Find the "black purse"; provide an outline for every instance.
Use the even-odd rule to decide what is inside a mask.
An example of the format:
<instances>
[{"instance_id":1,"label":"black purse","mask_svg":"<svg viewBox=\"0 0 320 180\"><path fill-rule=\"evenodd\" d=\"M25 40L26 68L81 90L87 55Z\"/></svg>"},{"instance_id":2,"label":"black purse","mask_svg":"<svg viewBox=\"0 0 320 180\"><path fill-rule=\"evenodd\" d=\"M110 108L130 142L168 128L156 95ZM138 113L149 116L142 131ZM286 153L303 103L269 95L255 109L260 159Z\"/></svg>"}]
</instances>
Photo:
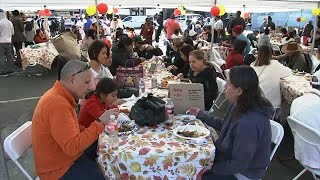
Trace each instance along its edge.
<instances>
[{"instance_id":1,"label":"black purse","mask_svg":"<svg viewBox=\"0 0 320 180\"><path fill-rule=\"evenodd\" d=\"M165 116L165 102L162 100L153 96L154 95L150 94L146 97L144 97L138 100L134 106L132 106L131 110L129 115L130 119L135 120L136 124L140 126L154 126L165 121L166 117Z\"/></svg>"}]
</instances>

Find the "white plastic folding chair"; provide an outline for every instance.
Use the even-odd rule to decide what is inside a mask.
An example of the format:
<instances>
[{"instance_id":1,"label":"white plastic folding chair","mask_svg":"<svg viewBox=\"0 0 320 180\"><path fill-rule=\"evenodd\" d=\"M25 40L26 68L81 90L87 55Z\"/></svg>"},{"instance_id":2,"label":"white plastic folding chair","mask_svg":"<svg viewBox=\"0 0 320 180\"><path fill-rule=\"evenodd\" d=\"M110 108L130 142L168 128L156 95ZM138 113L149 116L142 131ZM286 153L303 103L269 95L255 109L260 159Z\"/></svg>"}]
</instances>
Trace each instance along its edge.
<instances>
[{"instance_id":1,"label":"white plastic folding chair","mask_svg":"<svg viewBox=\"0 0 320 180\"><path fill-rule=\"evenodd\" d=\"M274 53L275 55L275 52L279 52L281 56L282 54L280 47L274 44L271 45L271 46Z\"/></svg>"},{"instance_id":2,"label":"white plastic folding chair","mask_svg":"<svg viewBox=\"0 0 320 180\"><path fill-rule=\"evenodd\" d=\"M290 115L287 119L289 125L291 129L294 139L297 138L298 138L311 145L317 146L320 147L320 135L319 130L314 129L314 128L307 125L299 121L295 118L291 116ZM313 175L315 179L319 179L314 175L320 176L320 169L316 169L308 167L302 164L301 165L306 169L304 169L292 180L296 180L303 175L306 171L310 171Z\"/></svg>"},{"instance_id":3,"label":"white plastic folding chair","mask_svg":"<svg viewBox=\"0 0 320 180\"><path fill-rule=\"evenodd\" d=\"M211 64L212 63L217 73L221 74L221 76L225 79L226 79L224 75L224 73L220 66L214 62L212 60Z\"/></svg>"},{"instance_id":4,"label":"white plastic folding chair","mask_svg":"<svg viewBox=\"0 0 320 180\"><path fill-rule=\"evenodd\" d=\"M23 153L30 147L32 143L31 132L32 122L28 121L8 136L4 141L4 148L5 152L10 158L17 166L29 180L33 180L33 179L18 161L18 160Z\"/></svg>"},{"instance_id":5,"label":"white plastic folding chair","mask_svg":"<svg viewBox=\"0 0 320 180\"><path fill-rule=\"evenodd\" d=\"M272 140L271 138L272 144L273 142L275 146L274 147L272 150L270 158L270 162L271 161L283 138L284 134L284 130L282 126L282 125L277 122L273 120L270 120L272 135Z\"/></svg>"},{"instance_id":6,"label":"white plastic folding chair","mask_svg":"<svg viewBox=\"0 0 320 180\"><path fill-rule=\"evenodd\" d=\"M224 92L226 83L227 82L222 79L218 77L217 77L216 81L218 86L218 94L217 98L213 101L213 105L212 106L209 110L208 113L212 113L214 109L215 106L217 109L221 109L220 108L222 105L226 100L226 99L225 97L219 105L218 102L218 101Z\"/></svg>"}]
</instances>

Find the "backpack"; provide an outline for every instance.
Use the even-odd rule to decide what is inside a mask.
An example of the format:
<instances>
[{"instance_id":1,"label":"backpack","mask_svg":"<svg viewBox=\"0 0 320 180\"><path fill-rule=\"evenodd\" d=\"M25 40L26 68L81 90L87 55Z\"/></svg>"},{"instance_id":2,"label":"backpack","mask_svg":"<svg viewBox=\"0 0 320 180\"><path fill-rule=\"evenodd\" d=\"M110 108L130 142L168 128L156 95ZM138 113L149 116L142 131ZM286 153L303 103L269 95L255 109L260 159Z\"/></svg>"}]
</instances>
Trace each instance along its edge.
<instances>
[{"instance_id":1,"label":"backpack","mask_svg":"<svg viewBox=\"0 0 320 180\"><path fill-rule=\"evenodd\" d=\"M309 54L303 53L304 55L305 60L306 64L306 67L305 72L310 73L311 73L312 67L313 67L313 63L311 58Z\"/></svg>"}]
</instances>

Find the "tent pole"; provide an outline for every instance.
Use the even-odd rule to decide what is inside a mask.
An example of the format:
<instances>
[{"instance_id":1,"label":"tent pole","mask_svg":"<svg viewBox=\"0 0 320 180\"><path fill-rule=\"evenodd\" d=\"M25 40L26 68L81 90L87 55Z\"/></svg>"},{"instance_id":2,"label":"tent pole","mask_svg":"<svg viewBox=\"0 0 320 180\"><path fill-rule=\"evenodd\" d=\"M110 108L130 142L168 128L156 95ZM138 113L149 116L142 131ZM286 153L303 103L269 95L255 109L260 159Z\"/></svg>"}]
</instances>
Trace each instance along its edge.
<instances>
[{"instance_id":1,"label":"tent pole","mask_svg":"<svg viewBox=\"0 0 320 180\"><path fill-rule=\"evenodd\" d=\"M213 50L214 36L214 27L215 19L214 18L216 17L213 16L213 19L211 27L212 29L211 30L212 38L211 36L211 41L210 46L211 44L210 55L210 60L211 62L211 57L213 57L212 54ZM218 4L217 3L217 0L214 0L214 5Z\"/></svg>"},{"instance_id":2,"label":"tent pole","mask_svg":"<svg viewBox=\"0 0 320 180\"><path fill-rule=\"evenodd\" d=\"M315 44L315 38L318 27L317 20L318 22L318 16L316 16L315 19L314 27L313 32L312 42L311 49L311 54L315 53L314 52ZM320 2L318 2L318 9L320 6ZM317 46L316 48L318 48Z\"/></svg>"},{"instance_id":3,"label":"tent pole","mask_svg":"<svg viewBox=\"0 0 320 180\"><path fill-rule=\"evenodd\" d=\"M97 39L100 40L101 39L100 36L100 31L99 18L99 14L97 9L96 12L96 18L97 22L96 20L97 26ZM97 8L97 0L95 0L95 5Z\"/></svg>"}]
</instances>

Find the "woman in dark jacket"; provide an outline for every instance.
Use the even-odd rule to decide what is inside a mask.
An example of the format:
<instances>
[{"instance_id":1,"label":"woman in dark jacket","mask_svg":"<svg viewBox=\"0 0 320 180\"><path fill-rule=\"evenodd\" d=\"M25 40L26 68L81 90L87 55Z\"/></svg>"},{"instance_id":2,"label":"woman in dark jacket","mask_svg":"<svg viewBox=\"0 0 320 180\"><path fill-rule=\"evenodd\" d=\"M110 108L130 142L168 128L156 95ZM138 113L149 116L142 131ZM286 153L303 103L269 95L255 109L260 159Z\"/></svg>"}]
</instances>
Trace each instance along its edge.
<instances>
[{"instance_id":1,"label":"woman in dark jacket","mask_svg":"<svg viewBox=\"0 0 320 180\"><path fill-rule=\"evenodd\" d=\"M122 36L119 41L118 43L113 46L112 47L112 64L109 69L113 76L117 75L116 74L116 70L119 66L126 67L134 67L141 63L141 61L139 58L135 57L133 57L133 41L130 37L126 36ZM133 61L128 61L129 59Z\"/></svg>"},{"instance_id":2,"label":"woman in dark jacket","mask_svg":"<svg viewBox=\"0 0 320 180\"><path fill-rule=\"evenodd\" d=\"M184 66L180 68L178 68L174 66L172 68L170 71L173 75L178 76L178 78L183 77L187 78L190 70L189 61L189 54L194 50L193 46L186 44L179 48L180 57L183 59L184 63Z\"/></svg>"},{"instance_id":3,"label":"woman in dark jacket","mask_svg":"<svg viewBox=\"0 0 320 180\"><path fill-rule=\"evenodd\" d=\"M204 91L205 109L208 110L210 109L213 103L213 99L214 101L217 97L218 93L218 88L216 80L217 76L216 70L215 69L211 64L206 62L204 59L204 53L199 50L195 50L190 53L189 57L189 61L191 70L189 74L189 79L190 79L192 83L199 83L203 84Z\"/></svg>"},{"instance_id":4,"label":"woman in dark jacket","mask_svg":"<svg viewBox=\"0 0 320 180\"><path fill-rule=\"evenodd\" d=\"M261 95L261 91L259 87L259 81L256 72L249 66L236 66L231 69L229 74L230 78L227 82L225 89L226 97L231 103L226 112L224 118L213 117L197 108L192 108L188 111L199 119L220 132L219 137L215 144L216 148L215 163L208 172L206 172L202 178L204 180L225 180L248 179L262 179L270 162L271 146L271 130L270 119L273 113L273 108L271 103Z\"/></svg>"}]
</instances>

